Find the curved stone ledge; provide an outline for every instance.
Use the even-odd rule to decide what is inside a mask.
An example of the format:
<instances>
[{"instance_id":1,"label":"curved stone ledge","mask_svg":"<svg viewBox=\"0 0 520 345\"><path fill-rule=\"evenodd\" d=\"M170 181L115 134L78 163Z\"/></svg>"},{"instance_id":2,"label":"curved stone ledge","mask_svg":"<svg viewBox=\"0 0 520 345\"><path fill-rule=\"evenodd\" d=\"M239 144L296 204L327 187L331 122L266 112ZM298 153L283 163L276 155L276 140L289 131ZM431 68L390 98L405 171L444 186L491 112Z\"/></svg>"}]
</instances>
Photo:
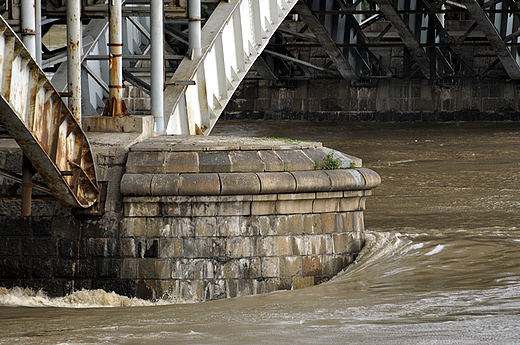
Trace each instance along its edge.
<instances>
[{"instance_id":1,"label":"curved stone ledge","mask_svg":"<svg viewBox=\"0 0 520 345\"><path fill-rule=\"evenodd\" d=\"M355 169L321 170L286 172L240 173L209 173L187 174L124 174L121 183L121 195L128 196L203 195L265 194L323 192L372 189L378 186L381 182L379 175L370 169L362 168Z\"/></svg>"}]
</instances>

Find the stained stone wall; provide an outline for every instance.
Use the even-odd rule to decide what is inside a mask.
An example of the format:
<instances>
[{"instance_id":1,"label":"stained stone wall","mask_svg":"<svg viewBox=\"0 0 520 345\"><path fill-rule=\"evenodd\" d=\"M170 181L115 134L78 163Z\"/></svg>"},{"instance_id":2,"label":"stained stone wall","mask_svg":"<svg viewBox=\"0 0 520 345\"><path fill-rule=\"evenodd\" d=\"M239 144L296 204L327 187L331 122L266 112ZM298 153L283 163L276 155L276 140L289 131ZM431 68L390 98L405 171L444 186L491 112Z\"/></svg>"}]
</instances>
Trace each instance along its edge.
<instances>
[{"instance_id":1,"label":"stained stone wall","mask_svg":"<svg viewBox=\"0 0 520 345\"><path fill-rule=\"evenodd\" d=\"M445 83L433 84L426 80L412 80L408 82L397 79L379 80L361 85L353 85L348 81L340 79L320 79L305 81L297 81L285 86L262 80L245 80L241 85L227 106L222 116L225 119L285 119L327 121L494 121L520 121L520 97L518 85L504 77L495 79L463 79Z\"/></svg>"}]
</instances>

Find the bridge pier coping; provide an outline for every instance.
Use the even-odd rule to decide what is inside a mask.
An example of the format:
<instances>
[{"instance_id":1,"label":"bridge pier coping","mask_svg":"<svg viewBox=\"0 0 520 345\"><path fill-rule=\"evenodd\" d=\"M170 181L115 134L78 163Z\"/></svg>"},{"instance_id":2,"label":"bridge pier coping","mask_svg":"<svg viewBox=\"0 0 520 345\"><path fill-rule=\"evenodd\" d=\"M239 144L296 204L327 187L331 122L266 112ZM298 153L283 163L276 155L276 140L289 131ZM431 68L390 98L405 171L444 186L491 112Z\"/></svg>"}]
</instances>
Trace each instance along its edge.
<instances>
[{"instance_id":1,"label":"bridge pier coping","mask_svg":"<svg viewBox=\"0 0 520 345\"><path fill-rule=\"evenodd\" d=\"M120 131L121 122L112 126L114 133L90 132L89 136L94 150L100 181L107 181L108 187L102 215L67 209L54 202L33 201L33 217L19 218L19 201L0 201L0 286L25 286L44 290L51 295L63 295L74 290L99 288L125 295L150 299L168 297L184 300L209 300L307 287L328 280L352 262L365 243L363 213L366 198L380 182L379 175L363 167L360 159L337 152L332 153L342 167L334 170L316 170L331 151L319 143L269 139L226 137L155 136L144 134L141 130L127 131L128 123L137 119L123 119L125 131ZM0 143L0 165L11 165L19 152ZM97 127L90 122L91 131Z\"/></svg>"}]
</instances>

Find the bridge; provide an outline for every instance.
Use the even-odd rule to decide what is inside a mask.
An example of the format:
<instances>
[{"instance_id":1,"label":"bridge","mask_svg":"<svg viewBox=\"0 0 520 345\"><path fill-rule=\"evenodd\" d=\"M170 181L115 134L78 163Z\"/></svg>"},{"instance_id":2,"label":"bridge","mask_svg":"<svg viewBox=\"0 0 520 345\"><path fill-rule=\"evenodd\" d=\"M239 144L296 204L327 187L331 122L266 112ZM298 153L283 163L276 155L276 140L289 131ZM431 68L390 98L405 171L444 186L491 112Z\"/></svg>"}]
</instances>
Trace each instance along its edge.
<instances>
[{"instance_id":1,"label":"bridge","mask_svg":"<svg viewBox=\"0 0 520 345\"><path fill-rule=\"evenodd\" d=\"M124 92L125 87L144 94L150 103L142 107L154 116L155 131L160 134L208 135L237 89L246 77L285 85L295 80L311 80L321 78L341 79L352 85L365 85L382 80L425 80L433 84L469 79L519 80L520 11L516 2L511 0L417 0L232 0L114 1L78 0L4 0L0 5L0 73L2 77L0 110L1 136L15 138L25 155L23 177L8 171L1 171L2 175L22 181L28 205L32 187L53 193L64 206L87 208L99 199L99 191L91 148L81 125L83 116L125 116L137 109ZM47 184L31 183L36 168ZM64 34L66 25L67 37L60 40L59 36ZM323 52L316 58L315 51Z\"/></svg>"}]
</instances>

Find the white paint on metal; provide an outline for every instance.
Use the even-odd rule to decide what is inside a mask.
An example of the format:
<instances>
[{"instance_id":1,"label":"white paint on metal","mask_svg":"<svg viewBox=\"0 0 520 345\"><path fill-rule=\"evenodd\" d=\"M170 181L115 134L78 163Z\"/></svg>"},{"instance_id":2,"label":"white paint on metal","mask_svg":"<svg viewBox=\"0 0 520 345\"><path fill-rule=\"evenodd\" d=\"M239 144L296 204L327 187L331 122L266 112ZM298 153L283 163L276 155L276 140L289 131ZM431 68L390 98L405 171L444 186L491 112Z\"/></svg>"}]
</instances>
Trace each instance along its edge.
<instances>
[{"instance_id":1,"label":"white paint on metal","mask_svg":"<svg viewBox=\"0 0 520 345\"><path fill-rule=\"evenodd\" d=\"M36 9L35 0L21 0L21 25L22 41L26 47L33 57L36 57Z\"/></svg>"},{"instance_id":2,"label":"white paint on metal","mask_svg":"<svg viewBox=\"0 0 520 345\"><path fill-rule=\"evenodd\" d=\"M150 6L151 8L151 48L150 52L151 66L151 86L150 90L151 102L151 113L154 118L154 127L155 133L164 134L166 130L164 119L164 46L163 42L164 38L163 13L164 5L163 0L151 0Z\"/></svg>"},{"instance_id":3,"label":"white paint on metal","mask_svg":"<svg viewBox=\"0 0 520 345\"><path fill-rule=\"evenodd\" d=\"M171 134L209 134L214 125L236 89L256 59L264 49L277 28L295 5L298 0L231 0L227 2L221 2L215 10L202 29L202 54L200 58L191 59L185 58L173 76L165 91L165 109L166 133ZM186 81L190 80L195 81L195 85L175 85L176 80Z\"/></svg>"},{"instance_id":4,"label":"white paint on metal","mask_svg":"<svg viewBox=\"0 0 520 345\"><path fill-rule=\"evenodd\" d=\"M189 31L188 35L190 54L190 59L199 59L202 55L201 30L201 0L189 0L188 8Z\"/></svg>"},{"instance_id":5,"label":"white paint on metal","mask_svg":"<svg viewBox=\"0 0 520 345\"><path fill-rule=\"evenodd\" d=\"M81 0L67 0L67 61L68 81L69 91L71 94L69 101L69 107L76 120L81 124L81 66L82 44L82 25L80 15Z\"/></svg>"},{"instance_id":6,"label":"white paint on metal","mask_svg":"<svg viewBox=\"0 0 520 345\"><path fill-rule=\"evenodd\" d=\"M0 15L0 121L14 138L43 178L54 195L63 205L73 207L89 207L97 200L98 194L95 165L89 143L78 122L64 103L58 93L5 20Z\"/></svg>"}]
</instances>

